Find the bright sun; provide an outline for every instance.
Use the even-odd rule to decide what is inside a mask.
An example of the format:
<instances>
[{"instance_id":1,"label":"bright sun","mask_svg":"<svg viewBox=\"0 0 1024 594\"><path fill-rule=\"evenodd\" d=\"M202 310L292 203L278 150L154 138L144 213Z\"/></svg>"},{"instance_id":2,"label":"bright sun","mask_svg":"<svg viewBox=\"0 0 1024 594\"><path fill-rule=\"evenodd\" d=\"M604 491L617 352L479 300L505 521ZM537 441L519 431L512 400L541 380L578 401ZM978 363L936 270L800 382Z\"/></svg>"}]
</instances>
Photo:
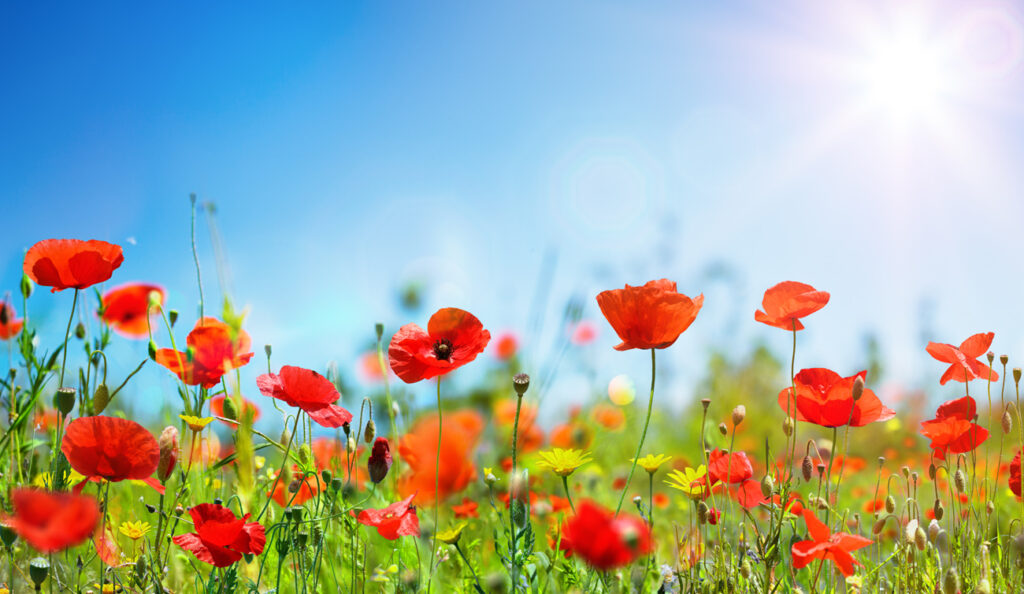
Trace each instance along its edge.
<instances>
[{"instance_id":1,"label":"bright sun","mask_svg":"<svg viewBox=\"0 0 1024 594\"><path fill-rule=\"evenodd\" d=\"M869 102L876 108L886 113L896 122L902 122L927 115L939 106L943 94L949 91L954 82L950 69L945 67L942 52L936 47L921 39L908 36L881 41L872 48L863 66L863 75Z\"/></svg>"}]
</instances>

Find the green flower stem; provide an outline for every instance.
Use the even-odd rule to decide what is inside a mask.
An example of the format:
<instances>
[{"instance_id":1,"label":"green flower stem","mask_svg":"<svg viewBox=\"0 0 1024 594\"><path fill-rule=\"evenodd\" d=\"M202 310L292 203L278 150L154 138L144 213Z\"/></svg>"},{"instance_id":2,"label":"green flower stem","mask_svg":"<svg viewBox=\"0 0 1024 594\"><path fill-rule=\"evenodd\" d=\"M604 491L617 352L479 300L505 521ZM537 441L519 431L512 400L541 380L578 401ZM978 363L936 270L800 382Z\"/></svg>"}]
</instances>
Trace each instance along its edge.
<instances>
[{"instance_id":1,"label":"green flower stem","mask_svg":"<svg viewBox=\"0 0 1024 594\"><path fill-rule=\"evenodd\" d=\"M562 480L567 499L574 514L576 513L576 511L571 495L568 485L568 475L562 476Z\"/></svg>"},{"instance_id":2,"label":"green flower stem","mask_svg":"<svg viewBox=\"0 0 1024 594\"><path fill-rule=\"evenodd\" d=\"M437 377L437 401L438 423L438 434L437 449L435 463L435 486L433 519L434 523L431 551L430 574L427 585L427 593L429 594L431 590L433 573L436 555L439 510L440 502L439 476L440 470L440 458L442 443L442 431L443 427L442 420L441 391L441 376Z\"/></svg>"},{"instance_id":3,"label":"green flower stem","mask_svg":"<svg viewBox=\"0 0 1024 594\"><path fill-rule=\"evenodd\" d=\"M617 516L622 506L638 461L640 457L648 429L652 411L653 405L656 372L655 349L651 349L651 387L646 417L642 433L632 465L617 506L615 514Z\"/></svg>"},{"instance_id":4,"label":"green flower stem","mask_svg":"<svg viewBox=\"0 0 1024 594\"><path fill-rule=\"evenodd\" d=\"M59 388L63 388L64 377L65 373L67 354L67 345L69 338L70 330L75 314L77 304L77 300L79 293L79 289L75 289L71 311L67 325L63 344L62 361L59 383Z\"/></svg>"}]
</instances>

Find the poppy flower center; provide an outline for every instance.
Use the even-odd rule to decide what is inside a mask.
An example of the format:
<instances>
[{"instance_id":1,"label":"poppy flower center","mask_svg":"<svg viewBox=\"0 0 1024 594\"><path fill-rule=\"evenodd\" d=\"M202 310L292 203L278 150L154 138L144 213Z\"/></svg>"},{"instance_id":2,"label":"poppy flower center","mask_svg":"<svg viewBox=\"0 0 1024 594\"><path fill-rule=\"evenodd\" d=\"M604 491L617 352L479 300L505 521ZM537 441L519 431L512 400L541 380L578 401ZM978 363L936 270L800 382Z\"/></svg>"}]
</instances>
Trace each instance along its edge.
<instances>
[{"instance_id":1,"label":"poppy flower center","mask_svg":"<svg viewBox=\"0 0 1024 594\"><path fill-rule=\"evenodd\" d=\"M433 346L433 351L437 360L446 361L450 360L454 348L451 341L446 338L437 340Z\"/></svg>"}]
</instances>

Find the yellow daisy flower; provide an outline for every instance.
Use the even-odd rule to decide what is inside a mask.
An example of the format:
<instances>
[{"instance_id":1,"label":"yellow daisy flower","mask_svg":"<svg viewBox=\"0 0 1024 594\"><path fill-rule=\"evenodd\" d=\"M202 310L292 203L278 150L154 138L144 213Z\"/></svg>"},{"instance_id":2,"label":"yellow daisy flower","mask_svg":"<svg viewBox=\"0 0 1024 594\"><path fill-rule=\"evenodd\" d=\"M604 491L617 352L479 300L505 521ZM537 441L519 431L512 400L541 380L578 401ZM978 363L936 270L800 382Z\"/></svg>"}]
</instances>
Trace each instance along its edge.
<instances>
[{"instance_id":1,"label":"yellow daisy flower","mask_svg":"<svg viewBox=\"0 0 1024 594\"><path fill-rule=\"evenodd\" d=\"M562 477L566 477L570 475L579 467L591 461L589 453L573 449L569 449L553 448L552 450L539 452L539 455L543 460L537 464L542 468L546 468L551 470L556 474Z\"/></svg>"},{"instance_id":2,"label":"yellow daisy flower","mask_svg":"<svg viewBox=\"0 0 1024 594\"><path fill-rule=\"evenodd\" d=\"M466 527L466 523L459 523L459 524L446 530L442 531L437 534L437 539L447 544L456 544L459 540L463 531Z\"/></svg>"},{"instance_id":3,"label":"yellow daisy flower","mask_svg":"<svg viewBox=\"0 0 1024 594\"><path fill-rule=\"evenodd\" d=\"M178 415L189 427L194 432L200 432L210 423L215 419L212 417L202 417L202 418L190 415Z\"/></svg>"},{"instance_id":4,"label":"yellow daisy flower","mask_svg":"<svg viewBox=\"0 0 1024 594\"><path fill-rule=\"evenodd\" d=\"M150 523L138 521L136 522L125 522L120 525L119 530L125 536L133 540L138 540L147 534L151 528Z\"/></svg>"},{"instance_id":5,"label":"yellow daisy flower","mask_svg":"<svg viewBox=\"0 0 1024 594\"><path fill-rule=\"evenodd\" d=\"M648 473L653 475L661 465L671 460L671 456L661 454L657 455L648 455L635 460L638 465L645 469ZM630 461L635 461L632 458Z\"/></svg>"},{"instance_id":6,"label":"yellow daisy flower","mask_svg":"<svg viewBox=\"0 0 1024 594\"><path fill-rule=\"evenodd\" d=\"M700 499L705 493L706 485L702 483L698 483L699 479L704 479L707 473L705 465L701 465L695 469L687 467L684 471L675 470L669 473L668 478L665 482L671 487L683 492L692 499Z\"/></svg>"}]
</instances>

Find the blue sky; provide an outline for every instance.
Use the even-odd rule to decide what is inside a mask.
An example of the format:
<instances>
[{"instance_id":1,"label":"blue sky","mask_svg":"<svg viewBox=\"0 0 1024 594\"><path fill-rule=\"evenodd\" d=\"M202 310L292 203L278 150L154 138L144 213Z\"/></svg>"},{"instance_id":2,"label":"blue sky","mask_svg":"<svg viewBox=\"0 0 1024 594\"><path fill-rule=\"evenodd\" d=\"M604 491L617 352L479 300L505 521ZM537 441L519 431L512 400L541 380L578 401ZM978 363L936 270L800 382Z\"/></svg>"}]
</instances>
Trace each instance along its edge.
<instances>
[{"instance_id":1,"label":"blue sky","mask_svg":"<svg viewBox=\"0 0 1024 594\"><path fill-rule=\"evenodd\" d=\"M598 316L592 296L604 289L661 277L678 280L681 291L706 294L705 309L692 328L664 357L676 370L666 401L684 401L701 371L709 346L744 353L757 339L784 354L788 336L752 321L764 289L780 280L803 280L833 294L802 336L800 366L830 366L846 375L861 363L865 332L877 332L892 381L911 385L942 373L924 352L924 340L958 343L970 333L996 331L996 353L1024 355L1024 317L1020 316L1024 19L1018 6L995 2L516 3L304 3L298 8L180 3L172 7L147 5L0 6L0 192L8 225L0 236L0 287L16 290L24 250L43 237L96 237L125 245L126 262L113 279L157 281L170 289L170 306L182 311L182 331L194 321L195 283L188 242L189 193L217 204L235 296L251 308L247 326L256 344L274 343L276 362L323 367L330 359L348 370L382 320L392 329L411 320L423 324L436 306L460 306L476 313L492 331L526 327L544 254L558 254L548 320L554 320L571 294L586 297L588 317ZM633 374L638 384L646 384L646 355L614 352L611 328L604 329L593 355L603 378ZM40 294L29 305L51 335L61 333L71 294ZM419 320L403 319L394 299L395 290L411 279L429 280L426 309ZM208 292L217 297L209 235L201 220L199 240ZM568 372L555 400L578 400L586 394ZM139 389L157 397L167 378L151 369ZM124 346L117 357L125 367L145 352L144 345ZM558 327L526 346L540 360Z\"/></svg>"}]
</instances>

